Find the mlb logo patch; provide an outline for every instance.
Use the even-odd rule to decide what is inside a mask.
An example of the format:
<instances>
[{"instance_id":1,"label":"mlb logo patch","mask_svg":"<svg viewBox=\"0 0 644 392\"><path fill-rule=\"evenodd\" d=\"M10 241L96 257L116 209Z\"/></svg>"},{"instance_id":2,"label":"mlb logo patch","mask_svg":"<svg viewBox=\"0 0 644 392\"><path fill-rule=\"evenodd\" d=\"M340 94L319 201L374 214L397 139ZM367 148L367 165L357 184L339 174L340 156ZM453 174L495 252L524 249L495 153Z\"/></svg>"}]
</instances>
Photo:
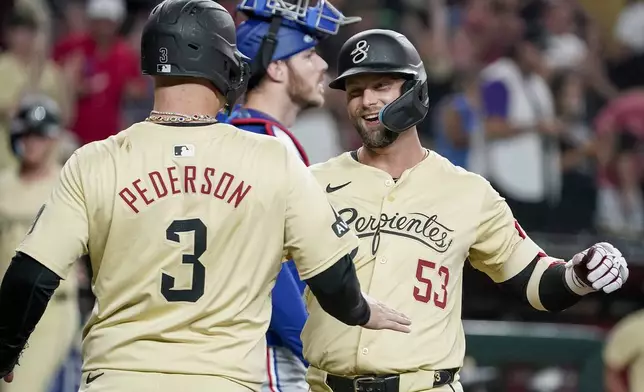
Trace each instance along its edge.
<instances>
[{"instance_id":1,"label":"mlb logo patch","mask_svg":"<svg viewBox=\"0 0 644 392\"><path fill-rule=\"evenodd\" d=\"M170 73L171 71L171 65L167 64L157 64L157 72L162 73Z\"/></svg>"},{"instance_id":2,"label":"mlb logo patch","mask_svg":"<svg viewBox=\"0 0 644 392\"><path fill-rule=\"evenodd\" d=\"M194 145L188 144L185 144L181 145L175 145L174 148L174 156L177 157L193 157L195 154L195 149Z\"/></svg>"}]
</instances>

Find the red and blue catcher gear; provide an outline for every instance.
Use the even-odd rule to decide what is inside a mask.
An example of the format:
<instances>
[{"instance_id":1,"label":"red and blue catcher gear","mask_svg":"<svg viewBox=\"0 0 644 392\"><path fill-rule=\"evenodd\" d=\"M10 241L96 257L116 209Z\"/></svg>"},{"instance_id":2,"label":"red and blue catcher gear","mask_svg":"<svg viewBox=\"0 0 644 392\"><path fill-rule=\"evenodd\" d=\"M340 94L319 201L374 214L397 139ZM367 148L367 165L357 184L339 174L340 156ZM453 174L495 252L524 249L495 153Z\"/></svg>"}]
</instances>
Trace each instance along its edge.
<instances>
[{"instance_id":1,"label":"red and blue catcher gear","mask_svg":"<svg viewBox=\"0 0 644 392\"><path fill-rule=\"evenodd\" d=\"M268 347L285 347L295 354L307 367L308 365L304 359L302 351L302 344L300 335L307 318L307 313L303 299L303 292L306 284L300 280L293 260L283 263L272 292L272 316L266 336ZM265 113L251 109L236 107L231 114L225 121L230 124L247 131L281 138L285 144L293 146L297 151L304 162L308 165L308 159L304 150L293 134L277 121Z\"/></svg>"},{"instance_id":2,"label":"red and blue catcher gear","mask_svg":"<svg viewBox=\"0 0 644 392\"><path fill-rule=\"evenodd\" d=\"M230 124L242 129L252 132L276 137L283 141L288 147L293 147L307 166L309 165L309 160L303 147L294 135L284 126L270 116L260 111L246 108L237 107L225 121Z\"/></svg>"}]
</instances>

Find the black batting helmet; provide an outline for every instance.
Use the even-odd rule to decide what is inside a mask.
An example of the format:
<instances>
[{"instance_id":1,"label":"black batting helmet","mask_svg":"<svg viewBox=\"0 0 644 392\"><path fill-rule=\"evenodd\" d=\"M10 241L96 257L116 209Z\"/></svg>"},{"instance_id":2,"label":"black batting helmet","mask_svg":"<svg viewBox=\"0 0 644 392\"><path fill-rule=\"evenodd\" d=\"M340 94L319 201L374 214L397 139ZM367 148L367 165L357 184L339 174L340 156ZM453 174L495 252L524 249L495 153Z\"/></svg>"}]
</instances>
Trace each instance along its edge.
<instances>
[{"instance_id":1,"label":"black batting helmet","mask_svg":"<svg viewBox=\"0 0 644 392\"><path fill-rule=\"evenodd\" d=\"M226 98L228 108L232 107L245 90L249 72L245 57L237 50L234 20L224 7L212 0L165 0L153 9L144 27L141 40L141 65L143 74L150 75L192 77L202 78L210 81Z\"/></svg>"},{"instance_id":2,"label":"black batting helmet","mask_svg":"<svg viewBox=\"0 0 644 392\"><path fill-rule=\"evenodd\" d=\"M402 87L401 96L381 109L379 116L381 123L388 129L399 134L422 121L428 113L429 107L427 76L423 63L417 50L405 36L392 30L372 29L358 33L347 40L341 48L337 64L339 76L329 84L330 88L344 90L346 78L356 75L370 73L389 73L399 75L406 80Z\"/></svg>"},{"instance_id":3,"label":"black batting helmet","mask_svg":"<svg viewBox=\"0 0 644 392\"><path fill-rule=\"evenodd\" d=\"M18 109L11 122L10 127L10 136L11 146L14 153L19 156L21 155L19 141L22 137L33 134L39 135L44 137L55 138L61 133L61 118L58 105L51 99L45 96L29 96L22 100L19 105Z\"/></svg>"}]
</instances>

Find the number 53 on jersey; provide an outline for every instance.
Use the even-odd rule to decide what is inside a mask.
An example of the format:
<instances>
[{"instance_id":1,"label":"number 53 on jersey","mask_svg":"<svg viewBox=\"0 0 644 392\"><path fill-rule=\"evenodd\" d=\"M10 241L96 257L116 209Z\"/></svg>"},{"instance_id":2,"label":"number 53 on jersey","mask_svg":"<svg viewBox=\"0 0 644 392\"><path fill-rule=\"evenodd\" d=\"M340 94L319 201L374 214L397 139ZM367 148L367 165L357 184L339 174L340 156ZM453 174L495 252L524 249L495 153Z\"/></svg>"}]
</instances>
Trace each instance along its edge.
<instances>
[{"instance_id":1,"label":"number 53 on jersey","mask_svg":"<svg viewBox=\"0 0 644 392\"><path fill-rule=\"evenodd\" d=\"M447 289L450 275L448 267L444 266L437 267L435 262L419 259L417 263L416 272L416 278L417 282L413 290L413 296L415 300L424 303L432 303L438 308L445 309L448 299L448 293ZM432 274L439 277L441 283L439 287L434 288L432 282Z\"/></svg>"}]
</instances>

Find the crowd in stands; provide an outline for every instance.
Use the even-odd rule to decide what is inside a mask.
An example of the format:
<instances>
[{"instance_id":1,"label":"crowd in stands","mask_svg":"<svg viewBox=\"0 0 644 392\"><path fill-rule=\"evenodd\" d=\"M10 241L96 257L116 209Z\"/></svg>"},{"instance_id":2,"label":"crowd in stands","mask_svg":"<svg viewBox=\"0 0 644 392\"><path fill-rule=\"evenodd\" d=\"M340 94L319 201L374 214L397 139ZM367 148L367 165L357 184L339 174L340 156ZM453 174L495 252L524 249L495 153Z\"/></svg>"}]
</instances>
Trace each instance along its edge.
<instances>
[{"instance_id":1,"label":"crowd in stands","mask_svg":"<svg viewBox=\"0 0 644 392\"><path fill-rule=\"evenodd\" d=\"M432 109L421 128L424 143L458 165L485 176L507 199L526 231L577 233L606 232L639 239L644 234L643 164L644 109L644 41L644 2L604 2L577 0L365 0L357 2L337 0L332 3L349 15L360 15L363 22L348 27L322 44L320 50L330 66L328 76L334 76L334 57L345 38L359 30L379 27L395 29L407 35L421 51L429 74ZM68 130L67 149L106 137L148 116L152 95L150 78L139 75L138 57L141 26L155 2L140 0L12 0L3 22L3 51L0 55L0 132L5 133L13 110L23 95L38 91L55 99L62 109ZM325 108L307 110L293 129L316 163L348 149L357 148L359 141L346 118L343 95L329 89ZM0 168L14 164L5 136L0 139ZM220 1L233 13L235 1Z\"/></svg>"}]
</instances>

